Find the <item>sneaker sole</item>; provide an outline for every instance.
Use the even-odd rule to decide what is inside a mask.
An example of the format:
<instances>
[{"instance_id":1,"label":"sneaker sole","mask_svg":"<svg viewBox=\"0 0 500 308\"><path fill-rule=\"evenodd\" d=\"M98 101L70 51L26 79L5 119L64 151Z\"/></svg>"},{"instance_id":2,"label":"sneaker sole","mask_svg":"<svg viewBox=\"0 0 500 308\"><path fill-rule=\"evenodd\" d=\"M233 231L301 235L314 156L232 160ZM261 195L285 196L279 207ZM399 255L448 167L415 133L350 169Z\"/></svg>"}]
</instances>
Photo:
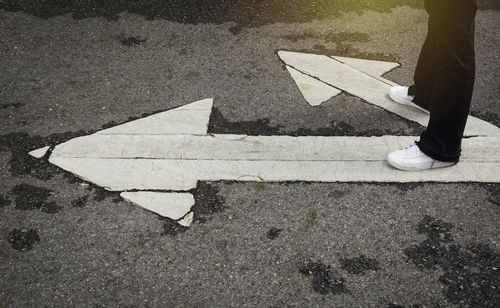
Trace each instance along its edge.
<instances>
[{"instance_id":1,"label":"sneaker sole","mask_svg":"<svg viewBox=\"0 0 500 308\"><path fill-rule=\"evenodd\" d=\"M387 159L388 163L395 168L399 170L406 171L421 171L425 170L442 168L449 167L456 165L457 163L448 162L434 161L429 167L429 164L415 165L411 166L399 164L400 163L390 160L392 159Z\"/></svg>"}]
</instances>

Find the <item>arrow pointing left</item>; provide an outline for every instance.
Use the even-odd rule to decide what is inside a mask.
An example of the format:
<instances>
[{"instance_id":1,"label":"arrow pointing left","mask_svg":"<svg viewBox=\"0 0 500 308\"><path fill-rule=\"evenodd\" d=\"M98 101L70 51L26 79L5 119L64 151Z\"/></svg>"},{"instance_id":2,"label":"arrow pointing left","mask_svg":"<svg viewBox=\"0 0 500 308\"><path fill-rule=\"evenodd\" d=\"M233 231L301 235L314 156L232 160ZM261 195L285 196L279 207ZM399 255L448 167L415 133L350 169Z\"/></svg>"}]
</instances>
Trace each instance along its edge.
<instances>
[{"instance_id":1,"label":"arrow pointing left","mask_svg":"<svg viewBox=\"0 0 500 308\"><path fill-rule=\"evenodd\" d=\"M500 150L500 137L477 137L464 140L464 155L460 164L454 167L445 169L410 173L401 172L387 165L385 158L386 153L392 149L401 147L415 140L415 136L352 137L339 136L333 137L314 137L223 135L208 134L207 129L213 102L211 98L104 130L91 135L77 138L56 146L49 157L50 162L88 181L110 190L121 191L123 197L143 207L186 224L192 220L191 208L194 204L193 197L185 192L196 187L198 181L236 180L241 181L302 181L325 182L384 182L455 181L500 182L500 165L497 154Z\"/></svg>"}]
</instances>

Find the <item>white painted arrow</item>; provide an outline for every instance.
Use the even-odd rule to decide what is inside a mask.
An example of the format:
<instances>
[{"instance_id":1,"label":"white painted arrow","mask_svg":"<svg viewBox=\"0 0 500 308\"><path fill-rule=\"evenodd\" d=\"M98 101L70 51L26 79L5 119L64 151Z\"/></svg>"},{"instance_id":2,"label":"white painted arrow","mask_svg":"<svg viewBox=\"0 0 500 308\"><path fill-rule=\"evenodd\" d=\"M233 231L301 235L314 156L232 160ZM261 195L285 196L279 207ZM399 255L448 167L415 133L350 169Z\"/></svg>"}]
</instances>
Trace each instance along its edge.
<instances>
[{"instance_id":1,"label":"white painted arrow","mask_svg":"<svg viewBox=\"0 0 500 308\"><path fill-rule=\"evenodd\" d=\"M309 54L286 51L279 51L279 57L289 66L298 71L311 77L313 77L326 84L351 94L360 98L371 104L378 106L409 120L416 122L424 126L428 125L429 115L415 108L411 108L394 102L388 97L389 89L396 84L380 77L384 73L393 68L396 63L365 60L337 57L331 58L323 55ZM500 128L492 124L469 115L464 135L467 136L500 136Z\"/></svg>"},{"instance_id":2,"label":"white painted arrow","mask_svg":"<svg viewBox=\"0 0 500 308\"><path fill-rule=\"evenodd\" d=\"M419 137L413 136L354 137L314 137L223 135L209 134L207 130L213 103L213 99L205 99L194 103L104 130L91 135L77 138L56 146L50 154L49 161L85 180L114 191L122 191L121 196L147 209L178 221L182 225L189 225L193 218L191 210L195 200L187 191L196 187L198 181L236 180L241 181L303 181L326 182L416 182L425 181L448 182L500 182L500 135L497 127L478 119L472 129L475 134L485 136L464 139L461 163L454 167L418 172L401 172L386 164L386 153L408 145ZM387 63L345 58L332 59L324 56L298 54L289 52L280 52L280 57L289 65L321 82L358 96L369 102L401 115L411 120L425 121L425 115L416 110L393 103L386 96L391 83L379 75L395 66ZM45 156L46 147L29 153L37 157ZM173 193L160 191L178 191Z\"/></svg>"}]
</instances>

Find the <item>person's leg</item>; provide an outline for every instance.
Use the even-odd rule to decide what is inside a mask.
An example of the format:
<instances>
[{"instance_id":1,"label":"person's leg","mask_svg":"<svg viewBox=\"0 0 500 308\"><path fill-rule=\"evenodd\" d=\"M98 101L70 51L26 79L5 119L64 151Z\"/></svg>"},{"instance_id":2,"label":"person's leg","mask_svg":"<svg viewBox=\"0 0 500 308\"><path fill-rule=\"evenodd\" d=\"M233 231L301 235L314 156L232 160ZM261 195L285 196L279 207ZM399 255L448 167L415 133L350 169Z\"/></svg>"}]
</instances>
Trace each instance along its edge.
<instances>
[{"instance_id":1,"label":"person's leg","mask_svg":"<svg viewBox=\"0 0 500 308\"><path fill-rule=\"evenodd\" d=\"M471 102L475 73L474 32L474 23L477 6L477 0L426 0L425 5L429 15L429 24L428 35L421 52L415 74L415 85L410 88L405 98L412 98L408 95L414 95L413 102L420 106L430 110L430 120L427 128L422 134L418 143L403 149L389 153L387 159L392 166L402 170L420 170L450 166L458 162L461 150L461 142Z\"/></svg>"},{"instance_id":2,"label":"person's leg","mask_svg":"<svg viewBox=\"0 0 500 308\"><path fill-rule=\"evenodd\" d=\"M425 0L424 2L426 10L429 15L427 36L419 55L417 65L414 74L414 85L410 86L408 90L408 96L414 96L413 103L427 110L430 110L430 98L433 90L434 82L434 77L438 68L442 65L442 61L437 49L437 33L439 30L439 16L437 16L435 7L436 5L436 0Z\"/></svg>"},{"instance_id":3,"label":"person's leg","mask_svg":"<svg viewBox=\"0 0 500 308\"><path fill-rule=\"evenodd\" d=\"M474 27L474 23L477 6L477 0L438 0L431 8L431 27L435 54L430 62L439 63L433 73L430 95L427 99L430 110L430 120L427 128L422 134L418 145L421 151L433 159L446 162L458 162L461 150L461 142L471 103L475 74ZM416 98L420 93L417 86ZM430 69L426 69L424 74L428 74Z\"/></svg>"}]
</instances>

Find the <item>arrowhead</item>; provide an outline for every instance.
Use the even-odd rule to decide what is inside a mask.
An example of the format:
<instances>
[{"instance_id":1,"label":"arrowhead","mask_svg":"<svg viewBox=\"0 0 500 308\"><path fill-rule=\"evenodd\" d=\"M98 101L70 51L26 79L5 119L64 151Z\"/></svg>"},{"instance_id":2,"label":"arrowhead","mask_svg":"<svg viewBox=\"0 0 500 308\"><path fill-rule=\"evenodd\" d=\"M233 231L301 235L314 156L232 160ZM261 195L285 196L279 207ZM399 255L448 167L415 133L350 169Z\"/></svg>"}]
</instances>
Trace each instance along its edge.
<instances>
[{"instance_id":1,"label":"arrowhead","mask_svg":"<svg viewBox=\"0 0 500 308\"><path fill-rule=\"evenodd\" d=\"M311 77L300 72L294 69L289 66L286 66L289 72L296 83L299 89L303 95L305 100L312 106L317 106L335 96L341 93L341 91L331 86Z\"/></svg>"},{"instance_id":2,"label":"arrowhead","mask_svg":"<svg viewBox=\"0 0 500 308\"><path fill-rule=\"evenodd\" d=\"M150 166L148 161L139 157L145 153L138 156L126 157L129 148L138 149L142 148L148 153L162 146L161 142L150 148L131 144L131 139L140 139L145 136L156 137L178 135L207 135L208 124L213 103L213 99L206 99L114 127L100 131L92 135L76 138L68 141L55 147L48 162L56 165L65 170L73 173L85 180L114 191L134 189L141 190L171 188L177 190L188 190L196 186L197 178L182 174L182 169L174 164L169 165L165 177L165 170ZM110 148L120 149L121 155L113 159L103 154ZM137 169L142 171L137 174Z\"/></svg>"},{"instance_id":3,"label":"arrowhead","mask_svg":"<svg viewBox=\"0 0 500 308\"><path fill-rule=\"evenodd\" d=\"M375 105L398 115L404 118L418 123L425 127L428 123L430 117L416 108L410 108L394 102L388 96L390 87L396 84L379 76L395 67L396 63L385 62L339 57L332 58L322 55L285 51L279 51L278 55L286 65L292 67L300 72L313 77L321 81L326 84L339 89L362 99L371 104ZM500 128L483 120L470 116L464 133L465 136L500 136Z\"/></svg>"},{"instance_id":4,"label":"arrowhead","mask_svg":"<svg viewBox=\"0 0 500 308\"><path fill-rule=\"evenodd\" d=\"M380 77L384 74L399 66L399 64L394 62L379 61L362 59L354 58L342 57L334 56L333 59L343 63L352 67L353 68L363 72L371 76L376 77Z\"/></svg>"},{"instance_id":5,"label":"arrowhead","mask_svg":"<svg viewBox=\"0 0 500 308\"><path fill-rule=\"evenodd\" d=\"M136 120L101 131L96 134L110 135L113 134L144 135L161 135L184 134L207 134L208 125L213 103L213 99L205 99L184 106Z\"/></svg>"}]
</instances>

